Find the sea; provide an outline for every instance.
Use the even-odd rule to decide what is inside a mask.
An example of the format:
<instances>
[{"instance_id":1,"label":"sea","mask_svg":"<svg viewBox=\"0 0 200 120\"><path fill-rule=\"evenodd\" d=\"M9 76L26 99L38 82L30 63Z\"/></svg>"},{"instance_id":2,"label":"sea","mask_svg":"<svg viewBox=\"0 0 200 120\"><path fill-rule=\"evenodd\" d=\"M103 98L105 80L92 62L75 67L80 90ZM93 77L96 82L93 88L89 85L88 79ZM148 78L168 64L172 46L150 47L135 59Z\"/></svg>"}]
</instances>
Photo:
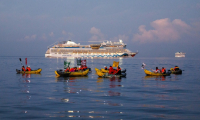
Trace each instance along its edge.
<instances>
[{"instance_id":1,"label":"sea","mask_svg":"<svg viewBox=\"0 0 200 120\"><path fill-rule=\"evenodd\" d=\"M82 58L82 60L86 59L88 68L91 68L91 72L85 77L56 77L55 70L64 69L64 61L70 61L70 66L77 67L77 59L65 58L46 58L43 56L0 56L0 63L1 70L0 75L0 120L28 120L32 119L43 120L82 119L80 120L89 119L124 120L200 120L200 59L198 58L153 57L145 58L136 56L132 58L114 58L110 59L106 58ZM126 78L100 78L96 73L95 68L99 69L113 64L113 61L119 62L119 66L123 69L126 69ZM172 74L169 76L146 76L143 69L141 67L143 63L146 64L145 69L152 69L164 67L168 70L177 66L184 71L179 75ZM26 66L25 58L27 58L27 65L30 65L31 69L43 68L40 74L17 74L15 69L21 69L22 64Z\"/></svg>"}]
</instances>

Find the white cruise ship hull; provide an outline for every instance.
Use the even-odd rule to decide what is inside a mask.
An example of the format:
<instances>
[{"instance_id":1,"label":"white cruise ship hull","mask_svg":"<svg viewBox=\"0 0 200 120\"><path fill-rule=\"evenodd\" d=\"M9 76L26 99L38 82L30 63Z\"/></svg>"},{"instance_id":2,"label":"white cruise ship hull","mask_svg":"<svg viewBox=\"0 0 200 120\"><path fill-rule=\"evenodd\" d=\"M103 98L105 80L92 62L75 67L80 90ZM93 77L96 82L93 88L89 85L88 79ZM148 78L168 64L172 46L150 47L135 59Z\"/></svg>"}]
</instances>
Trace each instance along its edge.
<instances>
[{"instance_id":1,"label":"white cruise ship hull","mask_svg":"<svg viewBox=\"0 0 200 120\"><path fill-rule=\"evenodd\" d=\"M110 42L104 42L101 44L96 44L84 45L76 44L76 43L69 40L69 41L61 43L62 44L56 44L51 47L48 47L48 49L46 52L45 57L64 57L83 58L81 57L93 58L100 57L98 58L105 57L133 57L139 52L136 52L134 53L127 49L126 50L126 45L120 39L120 42L114 42L116 43Z\"/></svg>"},{"instance_id":2,"label":"white cruise ship hull","mask_svg":"<svg viewBox=\"0 0 200 120\"><path fill-rule=\"evenodd\" d=\"M45 57L71 57L78 58L87 57L91 58L98 57L134 57L136 53L135 54L134 53L130 55L124 56L123 55L123 53L120 54L120 53L116 54L89 54L91 55L87 54L45 54Z\"/></svg>"}]
</instances>

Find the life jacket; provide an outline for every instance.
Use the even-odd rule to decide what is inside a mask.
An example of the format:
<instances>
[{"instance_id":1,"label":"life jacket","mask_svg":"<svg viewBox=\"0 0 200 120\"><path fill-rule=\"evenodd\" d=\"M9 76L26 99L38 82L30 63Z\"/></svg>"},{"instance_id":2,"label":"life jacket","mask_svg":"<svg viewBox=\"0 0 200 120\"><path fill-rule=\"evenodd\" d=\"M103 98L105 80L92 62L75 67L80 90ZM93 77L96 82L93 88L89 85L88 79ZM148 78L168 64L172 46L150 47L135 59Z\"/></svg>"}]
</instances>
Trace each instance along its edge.
<instances>
[{"instance_id":1,"label":"life jacket","mask_svg":"<svg viewBox=\"0 0 200 120\"><path fill-rule=\"evenodd\" d=\"M161 72L164 73L166 72L166 68L164 68L164 70L163 68Z\"/></svg>"},{"instance_id":2,"label":"life jacket","mask_svg":"<svg viewBox=\"0 0 200 120\"><path fill-rule=\"evenodd\" d=\"M110 67L109 70L109 74L112 74L114 72L112 67Z\"/></svg>"},{"instance_id":3,"label":"life jacket","mask_svg":"<svg viewBox=\"0 0 200 120\"><path fill-rule=\"evenodd\" d=\"M179 67L175 67L174 70L174 71L179 70Z\"/></svg>"},{"instance_id":4,"label":"life jacket","mask_svg":"<svg viewBox=\"0 0 200 120\"><path fill-rule=\"evenodd\" d=\"M31 68L29 67L26 69L29 71L31 71Z\"/></svg>"},{"instance_id":5,"label":"life jacket","mask_svg":"<svg viewBox=\"0 0 200 120\"><path fill-rule=\"evenodd\" d=\"M107 67L105 67L105 70L107 70Z\"/></svg>"},{"instance_id":6,"label":"life jacket","mask_svg":"<svg viewBox=\"0 0 200 120\"><path fill-rule=\"evenodd\" d=\"M156 69L156 72L160 72L160 69Z\"/></svg>"},{"instance_id":7,"label":"life jacket","mask_svg":"<svg viewBox=\"0 0 200 120\"><path fill-rule=\"evenodd\" d=\"M116 74L121 75L121 68L117 68L116 73Z\"/></svg>"},{"instance_id":8,"label":"life jacket","mask_svg":"<svg viewBox=\"0 0 200 120\"><path fill-rule=\"evenodd\" d=\"M78 70L82 70L81 66L79 69L78 67Z\"/></svg>"},{"instance_id":9,"label":"life jacket","mask_svg":"<svg viewBox=\"0 0 200 120\"><path fill-rule=\"evenodd\" d=\"M22 71L26 71L27 70L23 67L22 66Z\"/></svg>"},{"instance_id":10,"label":"life jacket","mask_svg":"<svg viewBox=\"0 0 200 120\"><path fill-rule=\"evenodd\" d=\"M68 71L70 72L74 72L75 70L76 69L72 68Z\"/></svg>"},{"instance_id":11,"label":"life jacket","mask_svg":"<svg viewBox=\"0 0 200 120\"><path fill-rule=\"evenodd\" d=\"M68 68L64 71L67 72L69 71L69 68Z\"/></svg>"}]
</instances>

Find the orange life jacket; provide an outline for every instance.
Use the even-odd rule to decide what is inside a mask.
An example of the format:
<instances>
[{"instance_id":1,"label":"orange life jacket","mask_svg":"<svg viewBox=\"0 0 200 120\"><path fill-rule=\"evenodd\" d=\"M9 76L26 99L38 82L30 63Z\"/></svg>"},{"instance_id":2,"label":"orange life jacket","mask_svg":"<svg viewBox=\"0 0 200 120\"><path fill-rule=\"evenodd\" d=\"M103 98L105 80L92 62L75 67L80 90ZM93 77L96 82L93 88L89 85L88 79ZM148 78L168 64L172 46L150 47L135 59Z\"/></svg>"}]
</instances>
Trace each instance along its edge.
<instances>
[{"instance_id":1,"label":"orange life jacket","mask_svg":"<svg viewBox=\"0 0 200 120\"><path fill-rule=\"evenodd\" d=\"M24 67L22 67L22 71L26 71Z\"/></svg>"},{"instance_id":2,"label":"orange life jacket","mask_svg":"<svg viewBox=\"0 0 200 120\"><path fill-rule=\"evenodd\" d=\"M29 67L26 69L29 71L31 71L31 68Z\"/></svg>"},{"instance_id":3,"label":"orange life jacket","mask_svg":"<svg viewBox=\"0 0 200 120\"><path fill-rule=\"evenodd\" d=\"M114 72L112 67L110 67L109 70L109 74L112 74Z\"/></svg>"},{"instance_id":4,"label":"orange life jacket","mask_svg":"<svg viewBox=\"0 0 200 120\"><path fill-rule=\"evenodd\" d=\"M164 73L165 71L165 67L164 70L163 68L161 72Z\"/></svg>"},{"instance_id":5,"label":"orange life jacket","mask_svg":"<svg viewBox=\"0 0 200 120\"><path fill-rule=\"evenodd\" d=\"M69 68L68 68L64 71L67 72L69 71Z\"/></svg>"},{"instance_id":6,"label":"orange life jacket","mask_svg":"<svg viewBox=\"0 0 200 120\"><path fill-rule=\"evenodd\" d=\"M68 71L70 72L74 72L75 70L76 69L72 68Z\"/></svg>"}]
</instances>

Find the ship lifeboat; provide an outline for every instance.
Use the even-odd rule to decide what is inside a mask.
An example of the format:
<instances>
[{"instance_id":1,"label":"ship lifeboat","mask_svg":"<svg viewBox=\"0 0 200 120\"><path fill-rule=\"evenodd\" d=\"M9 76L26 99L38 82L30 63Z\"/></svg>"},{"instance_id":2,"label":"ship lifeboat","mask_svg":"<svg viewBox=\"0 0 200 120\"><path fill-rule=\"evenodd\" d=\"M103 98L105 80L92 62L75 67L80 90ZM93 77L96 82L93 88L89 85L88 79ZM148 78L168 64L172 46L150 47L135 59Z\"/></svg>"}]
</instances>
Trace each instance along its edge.
<instances>
[{"instance_id":1,"label":"ship lifeboat","mask_svg":"<svg viewBox=\"0 0 200 120\"><path fill-rule=\"evenodd\" d=\"M102 44L90 44L90 47L93 49L99 49L101 45Z\"/></svg>"}]
</instances>

